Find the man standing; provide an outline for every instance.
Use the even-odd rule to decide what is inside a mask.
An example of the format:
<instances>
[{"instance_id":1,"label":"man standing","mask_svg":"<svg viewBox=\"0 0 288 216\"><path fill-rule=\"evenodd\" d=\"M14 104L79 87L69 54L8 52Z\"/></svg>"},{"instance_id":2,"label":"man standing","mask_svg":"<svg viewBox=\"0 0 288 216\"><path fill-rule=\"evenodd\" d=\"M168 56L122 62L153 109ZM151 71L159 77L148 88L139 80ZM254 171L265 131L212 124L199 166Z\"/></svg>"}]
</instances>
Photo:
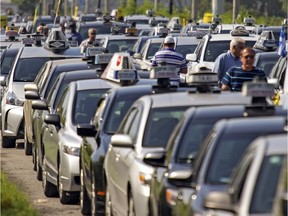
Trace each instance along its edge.
<instances>
[{"instance_id":1,"label":"man standing","mask_svg":"<svg viewBox=\"0 0 288 216\"><path fill-rule=\"evenodd\" d=\"M255 68L253 64L254 64L255 52L251 47L247 47L243 49L242 50L240 54L240 60L242 64L240 67L231 67L228 72L227 71L221 82L222 84L221 89L225 91L225 90L236 91L241 91L243 83L249 81L247 82L252 81L255 76L258 76L259 78L267 80L266 77L265 73L263 70Z\"/></svg>"},{"instance_id":2,"label":"man standing","mask_svg":"<svg viewBox=\"0 0 288 216\"><path fill-rule=\"evenodd\" d=\"M81 38L80 32L79 34L76 30L76 23L74 21L70 21L72 22L67 23L67 27L65 29L65 33L67 40L76 41L78 42L78 45L80 45L82 41L82 36Z\"/></svg>"},{"instance_id":3,"label":"man standing","mask_svg":"<svg viewBox=\"0 0 288 216\"><path fill-rule=\"evenodd\" d=\"M241 50L245 47L245 42L243 39L239 38L233 38L230 43L230 48L227 52L220 55L216 58L213 70L212 69L213 72L218 73L218 79L220 83L222 79L225 74L231 67L236 66L240 67L241 66L240 55Z\"/></svg>"},{"instance_id":4,"label":"man standing","mask_svg":"<svg viewBox=\"0 0 288 216\"><path fill-rule=\"evenodd\" d=\"M176 66L177 70L178 78L175 80L176 79L171 79L171 81L177 81L179 85L180 79L180 73L186 74L187 72L187 64L185 59L181 53L176 52L174 48L175 44L173 37L169 36L167 36L164 40L164 48L161 50L155 53L154 57L151 59L152 65L153 66L159 66L162 64Z\"/></svg>"},{"instance_id":5,"label":"man standing","mask_svg":"<svg viewBox=\"0 0 288 216\"><path fill-rule=\"evenodd\" d=\"M94 28L90 28L88 31L88 39L87 39L83 41L82 42L80 45L80 47L87 46L100 46L100 42L96 39L96 29Z\"/></svg>"}]
</instances>

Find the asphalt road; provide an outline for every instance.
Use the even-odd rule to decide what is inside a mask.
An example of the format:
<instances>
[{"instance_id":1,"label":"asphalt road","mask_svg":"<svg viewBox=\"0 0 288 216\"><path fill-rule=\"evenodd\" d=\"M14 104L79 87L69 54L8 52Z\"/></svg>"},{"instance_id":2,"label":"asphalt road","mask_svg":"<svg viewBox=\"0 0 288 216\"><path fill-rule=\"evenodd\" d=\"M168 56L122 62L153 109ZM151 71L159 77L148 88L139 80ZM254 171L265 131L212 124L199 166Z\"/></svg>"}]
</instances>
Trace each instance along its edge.
<instances>
[{"instance_id":1,"label":"asphalt road","mask_svg":"<svg viewBox=\"0 0 288 216\"><path fill-rule=\"evenodd\" d=\"M43 192L42 183L36 179L36 173L33 169L32 156L26 156L23 147L23 143L19 143L16 148L0 148L1 156L1 169L8 177L12 182L16 183L23 192L26 193L32 204L35 209L37 209L41 216L78 216L82 215L80 211L80 205L64 205L60 203L59 198L47 198ZM0 137L0 142L2 145L1 135Z\"/></svg>"}]
</instances>

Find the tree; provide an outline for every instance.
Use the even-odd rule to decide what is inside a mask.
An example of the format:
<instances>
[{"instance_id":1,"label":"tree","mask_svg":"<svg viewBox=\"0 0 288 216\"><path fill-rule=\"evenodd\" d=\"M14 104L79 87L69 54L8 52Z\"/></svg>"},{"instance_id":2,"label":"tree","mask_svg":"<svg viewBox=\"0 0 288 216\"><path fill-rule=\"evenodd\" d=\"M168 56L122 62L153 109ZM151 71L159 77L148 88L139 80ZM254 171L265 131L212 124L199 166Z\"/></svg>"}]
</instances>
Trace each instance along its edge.
<instances>
[{"instance_id":1,"label":"tree","mask_svg":"<svg viewBox=\"0 0 288 216\"><path fill-rule=\"evenodd\" d=\"M11 3L18 5L20 11L24 11L23 12L28 14L33 15L34 13L35 8L38 2L38 0L11 0Z\"/></svg>"}]
</instances>

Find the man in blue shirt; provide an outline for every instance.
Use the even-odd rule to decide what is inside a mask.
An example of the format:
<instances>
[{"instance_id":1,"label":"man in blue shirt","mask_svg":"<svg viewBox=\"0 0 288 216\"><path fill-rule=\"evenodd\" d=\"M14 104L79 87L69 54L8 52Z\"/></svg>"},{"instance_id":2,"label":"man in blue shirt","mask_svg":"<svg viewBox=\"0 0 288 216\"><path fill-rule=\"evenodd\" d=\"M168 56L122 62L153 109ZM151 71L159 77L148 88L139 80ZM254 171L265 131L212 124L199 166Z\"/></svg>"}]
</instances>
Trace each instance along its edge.
<instances>
[{"instance_id":1,"label":"man in blue shirt","mask_svg":"<svg viewBox=\"0 0 288 216\"><path fill-rule=\"evenodd\" d=\"M242 64L239 68L235 66L230 68L228 72L227 71L221 82L222 84L221 89L225 91L225 90L236 91L241 91L243 83L249 81L247 82L252 81L255 76L257 76L262 79L267 80L265 73L263 70L254 67L254 65L255 51L250 47L246 47L241 51L240 56L240 60Z\"/></svg>"},{"instance_id":2,"label":"man in blue shirt","mask_svg":"<svg viewBox=\"0 0 288 216\"><path fill-rule=\"evenodd\" d=\"M173 38L174 37L168 36L164 39L164 48L161 50L155 53L154 57L151 59L152 65L153 66L158 66L164 63L164 64L174 66L176 66L177 69L178 79L171 79L171 81L175 81L179 83L180 81L180 73L186 74L187 72L187 63L183 55L175 51L174 46L175 46L175 42Z\"/></svg>"},{"instance_id":3,"label":"man in blue shirt","mask_svg":"<svg viewBox=\"0 0 288 216\"><path fill-rule=\"evenodd\" d=\"M227 52L220 55L216 58L213 70L212 71L216 73L218 73L218 80L221 81L226 72L232 67L235 66L241 67L240 54L241 50L245 47L245 42L243 39L239 38L233 38L230 43L230 48Z\"/></svg>"},{"instance_id":4,"label":"man in blue shirt","mask_svg":"<svg viewBox=\"0 0 288 216\"><path fill-rule=\"evenodd\" d=\"M81 34L76 31L76 23L72 21L72 22L67 23L67 25L65 31L66 36L67 40L76 41L78 42L78 47L81 44L82 40Z\"/></svg>"}]
</instances>

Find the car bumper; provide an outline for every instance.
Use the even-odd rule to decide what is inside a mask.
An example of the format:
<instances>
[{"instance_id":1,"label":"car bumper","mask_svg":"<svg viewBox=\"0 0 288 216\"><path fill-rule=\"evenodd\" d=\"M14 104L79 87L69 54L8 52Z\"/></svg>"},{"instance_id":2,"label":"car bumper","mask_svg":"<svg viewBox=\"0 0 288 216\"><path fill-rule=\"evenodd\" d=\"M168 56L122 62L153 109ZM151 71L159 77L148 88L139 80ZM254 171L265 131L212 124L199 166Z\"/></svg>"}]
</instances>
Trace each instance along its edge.
<instances>
[{"instance_id":1,"label":"car bumper","mask_svg":"<svg viewBox=\"0 0 288 216\"><path fill-rule=\"evenodd\" d=\"M61 181L63 184L63 190L66 191L76 192L80 191L80 179L79 162L79 158L78 156L74 156L63 153L63 156L61 162Z\"/></svg>"}]
</instances>

